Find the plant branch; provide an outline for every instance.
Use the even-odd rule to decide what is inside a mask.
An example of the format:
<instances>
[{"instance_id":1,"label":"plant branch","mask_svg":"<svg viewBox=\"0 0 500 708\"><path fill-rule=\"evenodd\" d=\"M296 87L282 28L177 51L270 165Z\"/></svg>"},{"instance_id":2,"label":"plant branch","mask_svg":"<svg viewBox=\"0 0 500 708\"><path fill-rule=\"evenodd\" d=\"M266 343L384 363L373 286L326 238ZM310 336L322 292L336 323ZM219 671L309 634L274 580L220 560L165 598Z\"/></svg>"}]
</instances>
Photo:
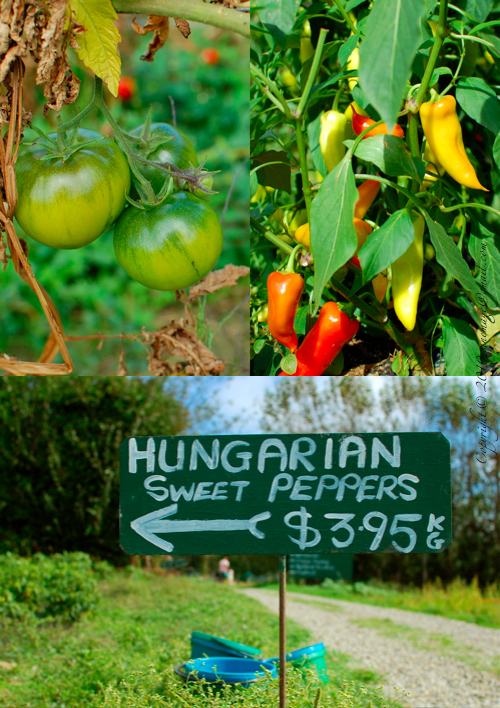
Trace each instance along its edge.
<instances>
[{"instance_id":1,"label":"plant branch","mask_svg":"<svg viewBox=\"0 0 500 708\"><path fill-rule=\"evenodd\" d=\"M308 77L304 91L300 99L299 105L293 115L297 118L301 118L310 95L311 90L315 81L321 61L323 49L328 31L327 29L321 28L316 48L312 65L310 69Z\"/></svg>"},{"instance_id":2,"label":"plant branch","mask_svg":"<svg viewBox=\"0 0 500 708\"><path fill-rule=\"evenodd\" d=\"M436 34L433 47L431 53L420 87L414 101L414 108L412 112L418 111L428 88L441 48L444 38L446 30L447 12L448 0L441 0L440 4L439 21L436 30Z\"/></svg>"},{"instance_id":3,"label":"plant branch","mask_svg":"<svg viewBox=\"0 0 500 708\"><path fill-rule=\"evenodd\" d=\"M207 24L238 33L246 38L250 38L250 18L249 13L227 8L220 4L210 4L200 0L111 0L115 9L118 13L147 14L173 17Z\"/></svg>"}]
</instances>

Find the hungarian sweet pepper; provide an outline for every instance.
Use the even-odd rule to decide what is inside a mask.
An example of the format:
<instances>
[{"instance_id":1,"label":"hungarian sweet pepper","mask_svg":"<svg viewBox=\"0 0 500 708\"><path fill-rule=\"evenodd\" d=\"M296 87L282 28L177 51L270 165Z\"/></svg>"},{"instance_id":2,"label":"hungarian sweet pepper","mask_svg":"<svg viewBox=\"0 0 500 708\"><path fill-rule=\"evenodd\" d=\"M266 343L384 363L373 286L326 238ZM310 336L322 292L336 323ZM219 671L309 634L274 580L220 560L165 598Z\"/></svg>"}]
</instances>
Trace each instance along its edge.
<instances>
[{"instance_id":1,"label":"hungarian sweet pepper","mask_svg":"<svg viewBox=\"0 0 500 708\"><path fill-rule=\"evenodd\" d=\"M392 292L395 312L398 318L408 331L414 330L416 321L418 302L422 281L424 257L423 252L423 237L425 225L424 219L420 214L413 218L415 237L413 242L406 252L392 264Z\"/></svg>"},{"instance_id":2,"label":"hungarian sweet pepper","mask_svg":"<svg viewBox=\"0 0 500 708\"><path fill-rule=\"evenodd\" d=\"M356 135L359 135L366 129L377 122L371 118L360 115L351 103L353 117L352 118L352 127ZM363 139L383 134L388 134L388 126L384 123L382 123L366 134ZM404 137L404 130L396 123L391 133L393 135L402 138Z\"/></svg>"},{"instance_id":3,"label":"hungarian sweet pepper","mask_svg":"<svg viewBox=\"0 0 500 708\"><path fill-rule=\"evenodd\" d=\"M329 173L341 160L345 156L346 148L342 143L346 138L346 130L348 122L347 118L344 113L335 110L331 110L321 114L321 129L319 141L321 153L327 169Z\"/></svg>"},{"instance_id":4,"label":"hungarian sweet pepper","mask_svg":"<svg viewBox=\"0 0 500 708\"><path fill-rule=\"evenodd\" d=\"M354 217L359 219L363 219L378 193L380 188L380 182L373 180L367 180L357 187L358 195L358 200L355 205Z\"/></svg>"},{"instance_id":5,"label":"hungarian sweet pepper","mask_svg":"<svg viewBox=\"0 0 500 708\"><path fill-rule=\"evenodd\" d=\"M359 320L351 320L346 313L342 312L336 302L327 302L321 309L318 319L303 341L296 353L297 363L297 369L293 376L319 376L325 371L339 353L344 345L356 334L359 328ZM285 376L290 375L283 372L279 376Z\"/></svg>"},{"instance_id":6,"label":"hungarian sweet pepper","mask_svg":"<svg viewBox=\"0 0 500 708\"><path fill-rule=\"evenodd\" d=\"M294 329L294 321L300 299L304 286L304 279L298 274L293 272L293 264L296 252L299 248L298 246L292 253L284 272L277 271L270 273L267 279L268 299L268 312L267 323L272 336L279 342L287 347L292 353L296 351L298 344L298 339Z\"/></svg>"},{"instance_id":7,"label":"hungarian sweet pepper","mask_svg":"<svg viewBox=\"0 0 500 708\"><path fill-rule=\"evenodd\" d=\"M465 150L461 126L456 111L456 99L449 94L434 103L423 103L420 108L420 117L425 136L429 145L437 160L449 175L459 183L467 187L487 191L480 183Z\"/></svg>"}]
</instances>

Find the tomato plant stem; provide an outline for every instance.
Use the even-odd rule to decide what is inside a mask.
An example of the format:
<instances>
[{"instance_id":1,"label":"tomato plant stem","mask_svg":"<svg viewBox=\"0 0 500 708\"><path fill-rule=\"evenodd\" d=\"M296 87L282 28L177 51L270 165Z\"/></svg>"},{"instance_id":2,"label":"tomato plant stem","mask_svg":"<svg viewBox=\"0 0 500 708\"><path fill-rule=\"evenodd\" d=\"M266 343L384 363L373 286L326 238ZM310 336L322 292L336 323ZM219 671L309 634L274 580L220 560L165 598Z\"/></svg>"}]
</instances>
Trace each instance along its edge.
<instances>
[{"instance_id":1,"label":"tomato plant stem","mask_svg":"<svg viewBox=\"0 0 500 708\"><path fill-rule=\"evenodd\" d=\"M202 0L151 0L112 0L115 10L120 13L145 14L173 17L208 24L223 29L235 32L245 37L250 38L250 18L249 13L225 7L223 5L206 3Z\"/></svg>"}]
</instances>

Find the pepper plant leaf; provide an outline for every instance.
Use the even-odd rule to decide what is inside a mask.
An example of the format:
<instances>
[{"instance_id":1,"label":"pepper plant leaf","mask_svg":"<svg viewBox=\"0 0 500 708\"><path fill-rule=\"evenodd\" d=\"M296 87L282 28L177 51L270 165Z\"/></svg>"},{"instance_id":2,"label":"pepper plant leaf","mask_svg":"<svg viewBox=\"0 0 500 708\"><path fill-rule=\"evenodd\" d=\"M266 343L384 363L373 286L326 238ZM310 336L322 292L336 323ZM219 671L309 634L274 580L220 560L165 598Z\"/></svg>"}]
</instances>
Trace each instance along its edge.
<instances>
[{"instance_id":1,"label":"pepper plant leaf","mask_svg":"<svg viewBox=\"0 0 500 708\"><path fill-rule=\"evenodd\" d=\"M426 211L425 218L429 230L430 238L436 252L436 260L446 271L450 275L460 282L473 301L478 305L478 286L452 237L446 232L442 225L432 219Z\"/></svg>"},{"instance_id":2,"label":"pepper plant leaf","mask_svg":"<svg viewBox=\"0 0 500 708\"><path fill-rule=\"evenodd\" d=\"M419 44L420 32L420 22L426 11L424 0L376 0L367 21L365 38L360 47L360 55L359 78L361 87L388 127L391 133L407 89L407 82L410 78L412 64Z\"/></svg>"},{"instance_id":3,"label":"pepper plant leaf","mask_svg":"<svg viewBox=\"0 0 500 708\"><path fill-rule=\"evenodd\" d=\"M494 90L481 78L473 77L463 77L459 79L456 90L456 99L464 111L477 122L485 127L497 136L500 130L500 104Z\"/></svg>"},{"instance_id":4,"label":"pepper plant leaf","mask_svg":"<svg viewBox=\"0 0 500 708\"><path fill-rule=\"evenodd\" d=\"M424 177L426 168L425 163L418 158L414 159L409 152L404 141L396 136L386 135L380 135L362 140L359 144L355 152L355 156L360 159L374 164L385 174L391 176L396 176L405 175L421 181ZM345 143L350 146L351 142Z\"/></svg>"},{"instance_id":5,"label":"pepper plant leaf","mask_svg":"<svg viewBox=\"0 0 500 708\"><path fill-rule=\"evenodd\" d=\"M493 7L493 0L458 0L456 4L475 20L475 22L480 23L486 19Z\"/></svg>"},{"instance_id":6,"label":"pepper plant leaf","mask_svg":"<svg viewBox=\"0 0 500 708\"><path fill-rule=\"evenodd\" d=\"M357 237L353 223L354 207L358 197L351 160L352 155L349 150L342 161L330 172L321 185L318 193L312 204L311 211L311 249L314 257L315 267L314 300L316 313L319 306L323 290L330 277L350 259L357 247Z\"/></svg>"},{"instance_id":7,"label":"pepper plant leaf","mask_svg":"<svg viewBox=\"0 0 500 708\"><path fill-rule=\"evenodd\" d=\"M446 364L446 372L448 376L473 376L477 374L480 355L480 348L474 331L472 327L464 321L456 318L448 317L443 317L443 335L444 343L443 352Z\"/></svg>"},{"instance_id":8,"label":"pepper plant leaf","mask_svg":"<svg viewBox=\"0 0 500 708\"><path fill-rule=\"evenodd\" d=\"M269 150L252 157L252 168L258 167L257 175L259 184L282 190L291 193L291 169L287 154L283 151Z\"/></svg>"},{"instance_id":9,"label":"pepper plant leaf","mask_svg":"<svg viewBox=\"0 0 500 708\"><path fill-rule=\"evenodd\" d=\"M76 50L79 57L87 67L91 69L107 86L112 95L116 97L118 93L118 86L121 70L121 62L118 52L118 43L122 40L114 22L117 18L117 14L110 0L70 0L71 8L75 15L76 20L84 26L86 31L78 35L78 44L80 48Z\"/></svg>"},{"instance_id":10,"label":"pepper plant leaf","mask_svg":"<svg viewBox=\"0 0 500 708\"><path fill-rule=\"evenodd\" d=\"M273 0L268 0L259 4L259 17L262 22L270 32L277 43L281 44L284 48L286 45L286 36L291 33L295 20L297 9L301 0L280 0L280 3Z\"/></svg>"},{"instance_id":11,"label":"pepper plant leaf","mask_svg":"<svg viewBox=\"0 0 500 708\"><path fill-rule=\"evenodd\" d=\"M403 209L396 212L378 229L371 234L359 252L364 282L368 282L389 265L406 252L411 245L415 237L414 227L408 209Z\"/></svg>"}]
</instances>

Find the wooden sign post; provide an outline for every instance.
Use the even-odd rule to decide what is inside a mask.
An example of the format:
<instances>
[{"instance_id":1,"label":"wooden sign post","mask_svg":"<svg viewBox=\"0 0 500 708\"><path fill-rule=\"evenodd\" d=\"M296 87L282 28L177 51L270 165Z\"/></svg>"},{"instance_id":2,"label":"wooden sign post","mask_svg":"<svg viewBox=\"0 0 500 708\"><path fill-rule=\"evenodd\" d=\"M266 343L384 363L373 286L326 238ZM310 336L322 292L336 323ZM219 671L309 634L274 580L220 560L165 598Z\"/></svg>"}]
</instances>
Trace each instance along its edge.
<instances>
[{"instance_id":1,"label":"wooden sign post","mask_svg":"<svg viewBox=\"0 0 500 708\"><path fill-rule=\"evenodd\" d=\"M278 554L280 558L280 708L285 708L285 617L286 555L293 553L367 553L371 552L430 553L442 551L452 541L450 450L448 441L441 433L359 434L132 437L122 443L120 453L120 543L125 553L142 555L163 554Z\"/></svg>"}]
</instances>

